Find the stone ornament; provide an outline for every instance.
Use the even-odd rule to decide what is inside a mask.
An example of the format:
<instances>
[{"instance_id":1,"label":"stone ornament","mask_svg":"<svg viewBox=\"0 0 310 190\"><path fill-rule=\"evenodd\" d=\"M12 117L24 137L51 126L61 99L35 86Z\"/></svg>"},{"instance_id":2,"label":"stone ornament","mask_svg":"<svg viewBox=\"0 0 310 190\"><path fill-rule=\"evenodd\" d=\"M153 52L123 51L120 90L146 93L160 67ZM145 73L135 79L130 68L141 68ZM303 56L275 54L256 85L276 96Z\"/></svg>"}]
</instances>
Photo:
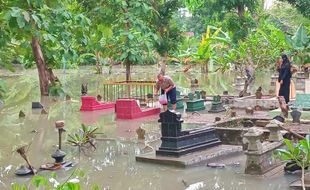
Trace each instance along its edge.
<instances>
[{"instance_id":1,"label":"stone ornament","mask_svg":"<svg viewBox=\"0 0 310 190\"><path fill-rule=\"evenodd\" d=\"M263 134L263 131L258 130L254 128L250 128L247 133L244 134L244 139L245 137L248 141L248 146L247 150L250 151L262 151L263 147L261 142L260 140Z\"/></svg>"},{"instance_id":2,"label":"stone ornament","mask_svg":"<svg viewBox=\"0 0 310 190\"><path fill-rule=\"evenodd\" d=\"M279 123L272 121L265 127L270 131L269 137L269 141L272 142L278 142L283 141L283 135L281 133L281 129L279 125L280 125Z\"/></svg>"},{"instance_id":3,"label":"stone ornament","mask_svg":"<svg viewBox=\"0 0 310 190\"><path fill-rule=\"evenodd\" d=\"M138 136L139 141L140 140L144 140L145 138L145 133L146 131L140 127L136 130L136 132Z\"/></svg>"}]
</instances>

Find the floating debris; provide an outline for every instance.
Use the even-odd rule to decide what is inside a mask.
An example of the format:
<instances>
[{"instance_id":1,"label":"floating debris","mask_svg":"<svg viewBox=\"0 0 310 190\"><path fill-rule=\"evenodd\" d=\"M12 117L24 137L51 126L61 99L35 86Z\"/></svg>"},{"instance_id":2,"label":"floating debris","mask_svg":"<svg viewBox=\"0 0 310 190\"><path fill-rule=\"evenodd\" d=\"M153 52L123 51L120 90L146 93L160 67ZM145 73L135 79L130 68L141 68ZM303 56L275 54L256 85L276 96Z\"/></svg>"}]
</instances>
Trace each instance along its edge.
<instances>
[{"instance_id":1,"label":"floating debris","mask_svg":"<svg viewBox=\"0 0 310 190\"><path fill-rule=\"evenodd\" d=\"M216 168L225 168L226 165L221 163L209 163L208 162L207 167Z\"/></svg>"},{"instance_id":2,"label":"floating debris","mask_svg":"<svg viewBox=\"0 0 310 190\"><path fill-rule=\"evenodd\" d=\"M201 189L205 187L205 184L202 182L198 182L193 184L192 184L188 186L185 190L197 190Z\"/></svg>"}]
</instances>

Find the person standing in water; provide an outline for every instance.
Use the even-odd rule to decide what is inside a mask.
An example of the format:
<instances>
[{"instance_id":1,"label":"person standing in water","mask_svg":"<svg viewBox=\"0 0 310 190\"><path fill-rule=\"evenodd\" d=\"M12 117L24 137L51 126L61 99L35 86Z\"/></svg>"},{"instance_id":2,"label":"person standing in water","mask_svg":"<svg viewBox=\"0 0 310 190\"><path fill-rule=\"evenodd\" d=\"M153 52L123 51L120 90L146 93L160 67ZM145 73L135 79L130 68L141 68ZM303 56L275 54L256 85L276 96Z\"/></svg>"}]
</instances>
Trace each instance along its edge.
<instances>
[{"instance_id":1,"label":"person standing in water","mask_svg":"<svg viewBox=\"0 0 310 190\"><path fill-rule=\"evenodd\" d=\"M283 96L285 100L285 101L287 104L290 100L290 89L292 73L291 72L291 64L287 56L287 55L284 54L280 57L282 57L282 62L278 69L279 73L278 82L280 83L279 96Z\"/></svg>"},{"instance_id":2,"label":"person standing in water","mask_svg":"<svg viewBox=\"0 0 310 190\"><path fill-rule=\"evenodd\" d=\"M161 73L157 75L157 79L155 89L155 95L158 95L159 90L161 89L161 94L166 94L168 100L170 100L170 102L172 105L172 109L175 110L176 110L176 100L177 102L176 95L176 86L173 81L169 76L165 76ZM167 104L165 104L163 105L164 111L167 111L168 108Z\"/></svg>"}]
</instances>

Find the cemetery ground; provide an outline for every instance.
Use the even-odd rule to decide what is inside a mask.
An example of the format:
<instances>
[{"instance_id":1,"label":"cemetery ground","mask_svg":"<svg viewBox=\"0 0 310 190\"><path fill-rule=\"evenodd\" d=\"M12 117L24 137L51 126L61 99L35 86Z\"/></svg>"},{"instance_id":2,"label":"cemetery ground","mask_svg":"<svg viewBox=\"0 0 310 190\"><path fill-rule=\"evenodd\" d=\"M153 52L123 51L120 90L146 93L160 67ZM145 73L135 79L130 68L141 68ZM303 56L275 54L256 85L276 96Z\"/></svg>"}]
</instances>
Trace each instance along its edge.
<instances>
[{"instance_id":1,"label":"cemetery ground","mask_svg":"<svg viewBox=\"0 0 310 190\"><path fill-rule=\"evenodd\" d=\"M83 188L88 189L93 183L104 189L122 189L126 188L139 189L189 189L194 187L198 189L290 189L290 185L300 179L300 172L292 174L284 172L284 164L275 159L272 154L277 149L283 147L281 141L269 141L271 128L266 127L273 117L269 110L254 110L255 105L247 105L253 110L233 107L233 100L237 98L239 88L233 83L237 75L233 73L226 76L229 80L224 80L222 86L217 85L224 77L216 74L205 77L194 74L190 77L197 77L200 82L199 89L206 91L205 110L186 112L186 103L189 94L192 90L190 84L192 79L180 72L171 72L178 69L169 66L167 74L173 78L184 100L184 108L177 110L181 115L182 122L179 134L167 132L167 143L172 139L179 138L178 142L187 144L186 153L180 156L169 156L161 155L156 157L156 151L161 148L168 149L162 145L163 125L158 114L132 120L117 119L114 109L89 112L80 112L81 102L80 85L88 82L88 95L95 96L104 92L103 85L107 80L117 80L117 76L122 73L122 69L108 78L104 76L94 78L87 69L92 69L87 67L78 71L68 70L65 74L60 70L56 72L64 81L64 90L72 98L67 101L65 96L57 98L53 97L41 98L39 92L32 90L37 87L36 78L32 74L34 70L20 71L20 76L6 77L6 81L14 88L21 88L26 93L12 94L12 104L1 109L0 122L2 127L1 150L1 189L11 189L10 183L31 185L31 176L18 177L14 174L21 165L25 165L23 159L15 152L16 148L22 145L30 145L26 153L29 160L34 168L39 169L42 165L53 162L52 154L58 149L58 129L55 129L55 121L64 121L66 132L62 133L62 149L66 154L64 160L72 165L56 171L58 177L52 177L50 170L39 170L38 174L49 179L54 178L58 182L64 182L77 169L83 171L83 175L78 178ZM80 149L68 143L69 135L76 133L80 128L82 122L87 126L98 127L95 145L97 149L87 146ZM303 136L309 134L309 123L305 118L298 123L293 123L292 119L288 118L283 126L287 130L279 129L280 135L290 139L296 139L287 129ZM263 72L257 74L255 84L248 90L254 93L258 86L262 86L264 95L268 95L270 80L265 80L272 75ZM147 81L153 80L157 75L151 76L144 70L151 72L155 68L137 68L133 74L137 79ZM210 113L214 99L214 95L222 95L221 103L226 110L218 113ZM255 142L254 146L259 150L247 150L249 145L245 137L252 134L261 140ZM254 168L254 175L250 169L247 159L260 160L262 168ZM31 109L31 102L40 102L45 108L47 115L40 110ZM176 143L174 147L170 147L169 151L183 152L181 146ZM151 160L140 160L139 158L151 155ZM140 127L145 140L139 139L141 131L137 132ZM229 91L229 96L223 96L223 91ZM20 110L25 114L19 118ZM230 101L225 101L229 97Z\"/></svg>"}]
</instances>

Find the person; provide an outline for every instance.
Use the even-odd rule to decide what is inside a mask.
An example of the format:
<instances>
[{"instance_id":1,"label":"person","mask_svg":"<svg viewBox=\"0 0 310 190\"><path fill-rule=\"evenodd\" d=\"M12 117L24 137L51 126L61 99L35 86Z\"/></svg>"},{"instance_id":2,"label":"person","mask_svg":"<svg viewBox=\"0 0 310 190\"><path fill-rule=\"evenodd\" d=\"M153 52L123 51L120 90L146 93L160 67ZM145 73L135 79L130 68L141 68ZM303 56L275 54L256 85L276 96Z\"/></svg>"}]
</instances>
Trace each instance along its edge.
<instances>
[{"instance_id":1,"label":"person","mask_svg":"<svg viewBox=\"0 0 310 190\"><path fill-rule=\"evenodd\" d=\"M279 96L283 96L285 100L285 101L287 104L290 100L290 90L292 73L291 72L291 64L287 56L287 55L284 54L280 57L282 57L282 62L278 67L279 74L278 81L280 83Z\"/></svg>"},{"instance_id":2,"label":"person","mask_svg":"<svg viewBox=\"0 0 310 190\"><path fill-rule=\"evenodd\" d=\"M166 94L167 98L168 100L169 98L171 105L172 103L172 109L175 110L176 110L176 86L173 81L169 76L165 76L161 73L157 75L157 79L155 87L155 95L158 95L159 90L161 89L161 94ZM167 104L165 104L163 105L164 111L167 111L168 107Z\"/></svg>"}]
</instances>

